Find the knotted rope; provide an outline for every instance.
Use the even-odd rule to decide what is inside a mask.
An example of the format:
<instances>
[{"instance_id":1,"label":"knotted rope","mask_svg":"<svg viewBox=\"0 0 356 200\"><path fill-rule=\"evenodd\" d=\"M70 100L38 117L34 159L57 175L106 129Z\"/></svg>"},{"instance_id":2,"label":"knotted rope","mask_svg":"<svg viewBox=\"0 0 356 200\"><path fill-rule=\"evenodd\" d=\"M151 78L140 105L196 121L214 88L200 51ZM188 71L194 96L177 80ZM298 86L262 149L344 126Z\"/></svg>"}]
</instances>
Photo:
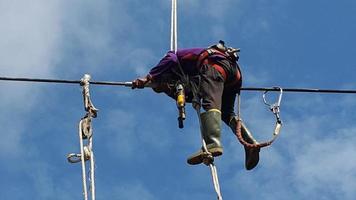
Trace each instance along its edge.
<instances>
[{"instance_id":1,"label":"knotted rope","mask_svg":"<svg viewBox=\"0 0 356 200\"><path fill-rule=\"evenodd\" d=\"M81 78L80 84L83 89L82 91L84 103L84 108L86 112L85 116L81 119L79 123L78 130L80 145L80 154L72 153L67 156L68 161L71 163L76 163L81 162L82 169L83 189L84 200L88 200L88 191L86 173L86 161L90 160L90 165L89 169L90 173L89 181L90 183L89 189L91 192L90 196L92 200L95 200L95 166L93 148L93 133L91 123L93 118L97 117L98 108L97 110L92 103L90 98L89 83L91 77L86 73L82 79ZM87 140L87 142L84 146L84 140Z\"/></svg>"}]
</instances>

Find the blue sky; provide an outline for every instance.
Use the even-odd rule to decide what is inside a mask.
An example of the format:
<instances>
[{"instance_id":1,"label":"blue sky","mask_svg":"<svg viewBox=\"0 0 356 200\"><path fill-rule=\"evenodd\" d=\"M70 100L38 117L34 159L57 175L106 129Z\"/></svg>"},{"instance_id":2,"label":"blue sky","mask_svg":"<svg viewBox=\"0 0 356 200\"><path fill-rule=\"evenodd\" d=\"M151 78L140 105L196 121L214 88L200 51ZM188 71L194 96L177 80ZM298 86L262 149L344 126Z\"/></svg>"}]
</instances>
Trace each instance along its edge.
<instances>
[{"instance_id":1,"label":"blue sky","mask_svg":"<svg viewBox=\"0 0 356 200\"><path fill-rule=\"evenodd\" d=\"M119 1L107 0L95 1L73 0L40 0L26 1L0 0L0 76L70 79L79 80L85 72L91 74L93 80L130 81L139 76L145 75L150 68L155 65L169 48L171 0L123 0ZM256 87L263 86L302 87L355 89L356 7L356 2L351 0L329 1L258 0L254 1L238 0L178 0L178 48L208 46L223 38L229 46L241 48L240 62L244 77L244 86ZM100 110L94 122L94 150L96 157L96 177L97 199L134 199L149 200L216 199L207 166L187 166L186 157L198 149L200 144L199 128L194 110L187 106L187 119L183 130L177 128L175 103L169 98L149 90L132 90L128 88L92 85L91 90L93 104ZM216 161L224 199L271 199L276 200L293 199L350 200L356 198L356 154L355 95L285 93L280 113L284 122L280 138L270 147L262 150L260 164L252 171L244 170L244 150L225 125L223 132L224 155ZM80 166L67 163L66 154L79 151L77 132L77 123L84 114L80 87L73 85L4 82L0 83L0 137L0 199L20 200L25 199L54 200L81 199L82 188ZM242 92L242 118L260 140L267 139L273 131L273 117L263 104L260 92Z\"/></svg>"}]
</instances>

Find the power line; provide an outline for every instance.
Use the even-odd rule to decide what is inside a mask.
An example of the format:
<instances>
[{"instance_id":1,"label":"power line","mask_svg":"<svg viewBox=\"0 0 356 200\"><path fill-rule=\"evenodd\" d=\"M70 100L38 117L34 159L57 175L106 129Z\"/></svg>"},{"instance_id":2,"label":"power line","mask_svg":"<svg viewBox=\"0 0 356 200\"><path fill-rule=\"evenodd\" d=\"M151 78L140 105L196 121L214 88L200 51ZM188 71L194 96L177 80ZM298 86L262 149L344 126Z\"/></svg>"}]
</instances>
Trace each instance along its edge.
<instances>
[{"instance_id":1,"label":"power line","mask_svg":"<svg viewBox=\"0 0 356 200\"><path fill-rule=\"evenodd\" d=\"M283 92L293 92L312 93L333 93L350 94L356 94L356 90L344 89L324 89L306 88L283 88L282 86ZM243 87L245 88L241 88L241 90L250 91L280 91L280 89L278 88L272 88L254 87Z\"/></svg>"},{"instance_id":2,"label":"power line","mask_svg":"<svg viewBox=\"0 0 356 200\"><path fill-rule=\"evenodd\" d=\"M346 89L328 89L306 88L285 88L281 87L283 88L283 92L291 92L312 93L330 93L351 94L356 94L356 90ZM32 82L53 83L74 84L79 84L82 82L79 80L74 80L52 79L48 79L30 78L26 78L4 77L0 77L0 81L9 81L28 82ZM104 81L90 81L90 84L97 85L123 86L130 87L132 86L132 82L124 82ZM240 90L247 91L279 91L279 89L278 88L270 87L244 87Z\"/></svg>"},{"instance_id":3,"label":"power line","mask_svg":"<svg viewBox=\"0 0 356 200\"><path fill-rule=\"evenodd\" d=\"M34 82L51 83L55 83L74 84L79 84L82 82L79 80L72 80L54 79L48 79L30 78L23 78L5 77L0 77L0 80L7 81L11 81L30 82ZM100 81L90 81L90 84L99 85L107 85L120 86L124 86L131 87L132 83L133 82L118 82Z\"/></svg>"}]
</instances>

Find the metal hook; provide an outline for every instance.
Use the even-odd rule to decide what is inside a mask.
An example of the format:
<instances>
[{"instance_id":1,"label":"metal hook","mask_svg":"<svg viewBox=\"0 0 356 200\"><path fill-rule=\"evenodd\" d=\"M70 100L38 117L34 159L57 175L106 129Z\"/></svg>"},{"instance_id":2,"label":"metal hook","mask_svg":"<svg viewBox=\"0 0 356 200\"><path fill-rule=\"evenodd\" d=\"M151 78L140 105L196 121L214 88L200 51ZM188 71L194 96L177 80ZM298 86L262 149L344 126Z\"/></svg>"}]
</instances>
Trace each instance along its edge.
<instances>
[{"instance_id":1,"label":"metal hook","mask_svg":"<svg viewBox=\"0 0 356 200\"><path fill-rule=\"evenodd\" d=\"M280 106L282 98L283 93L283 89L280 87L276 86L274 87L273 88L273 89L277 89L279 90L279 94L277 102L276 102L272 104L268 103L266 99L266 94L270 91L268 90L264 91L263 96L263 100L265 105L269 106L270 109L275 115L278 123L281 124L281 121L279 113L280 113Z\"/></svg>"}]
</instances>

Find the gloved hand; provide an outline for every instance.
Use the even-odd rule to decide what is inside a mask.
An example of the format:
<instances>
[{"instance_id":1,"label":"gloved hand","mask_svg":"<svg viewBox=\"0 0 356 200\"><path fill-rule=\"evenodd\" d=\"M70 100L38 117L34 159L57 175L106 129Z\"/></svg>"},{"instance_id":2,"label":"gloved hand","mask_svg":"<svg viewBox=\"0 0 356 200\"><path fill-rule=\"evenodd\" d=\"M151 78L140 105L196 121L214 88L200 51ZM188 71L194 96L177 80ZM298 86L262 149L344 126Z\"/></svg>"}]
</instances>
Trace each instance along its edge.
<instances>
[{"instance_id":1,"label":"gloved hand","mask_svg":"<svg viewBox=\"0 0 356 200\"><path fill-rule=\"evenodd\" d=\"M139 88L141 89L145 87L145 86L150 80L147 75L146 77L138 78L133 81L132 82L132 89Z\"/></svg>"}]
</instances>

